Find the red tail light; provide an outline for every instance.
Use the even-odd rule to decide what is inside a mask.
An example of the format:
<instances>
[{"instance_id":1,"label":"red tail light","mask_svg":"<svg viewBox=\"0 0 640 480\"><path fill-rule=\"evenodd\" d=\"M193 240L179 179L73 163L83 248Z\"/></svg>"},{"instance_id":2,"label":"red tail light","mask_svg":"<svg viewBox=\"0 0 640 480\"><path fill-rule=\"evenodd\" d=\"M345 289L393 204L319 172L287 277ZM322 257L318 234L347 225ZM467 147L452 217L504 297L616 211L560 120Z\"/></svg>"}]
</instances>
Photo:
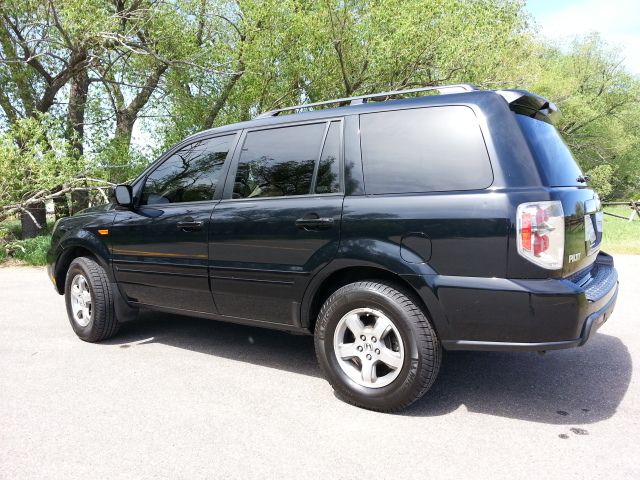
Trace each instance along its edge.
<instances>
[{"instance_id":1,"label":"red tail light","mask_svg":"<svg viewBox=\"0 0 640 480\"><path fill-rule=\"evenodd\" d=\"M517 241L518 251L520 255L536 264L548 269L557 269L562 268L564 251L564 215L561 203L556 201L526 203L519 205L517 211Z\"/></svg>"},{"instance_id":2,"label":"red tail light","mask_svg":"<svg viewBox=\"0 0 640 480\"><path fill-rule=\"evenodd\" d=\"M532 225L531 224L531 215L525 211L522 215L520 231L520 235L521 239L522 247L527 250L531 250Z\"/></svg>"}]
</instances>

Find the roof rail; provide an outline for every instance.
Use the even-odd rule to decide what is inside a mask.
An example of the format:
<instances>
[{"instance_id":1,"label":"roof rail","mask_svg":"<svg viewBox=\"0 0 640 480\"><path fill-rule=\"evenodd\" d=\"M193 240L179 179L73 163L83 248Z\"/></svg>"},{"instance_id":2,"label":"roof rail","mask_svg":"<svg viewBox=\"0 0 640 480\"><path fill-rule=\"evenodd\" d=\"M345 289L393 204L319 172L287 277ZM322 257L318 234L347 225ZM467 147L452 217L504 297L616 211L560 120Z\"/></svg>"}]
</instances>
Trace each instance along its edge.
<instances>
[{"instance_id":1,"label":"roof rail","mask_svg":"<svg viewBox=\"0 0 640 480\"><path fill-rule=\"evenodd\" d=\"M313 107L338 103L344 103L349 102L349 105L358 105L363 103L370 99L384 97L394 96L427 91L437 91L441 94L446 94L468 92L478 90L476 86L469 84L454 84L449 85L422 87L405 90L400 90L383 92L372 94L334 99L330 100L299 105L268 111L259 115L255 118L263 118L276 116L283 112Z\"/></svg>"}]
</instances>

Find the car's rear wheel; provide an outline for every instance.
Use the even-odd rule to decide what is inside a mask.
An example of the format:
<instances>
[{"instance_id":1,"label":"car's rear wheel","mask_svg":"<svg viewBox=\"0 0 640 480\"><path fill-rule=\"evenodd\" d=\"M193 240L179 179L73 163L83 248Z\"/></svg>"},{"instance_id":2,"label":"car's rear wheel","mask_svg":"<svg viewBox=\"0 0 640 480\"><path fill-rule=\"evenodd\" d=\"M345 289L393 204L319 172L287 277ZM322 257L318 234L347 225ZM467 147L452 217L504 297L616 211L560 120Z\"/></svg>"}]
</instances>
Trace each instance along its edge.
<instances>
[{"instance_id":1,"label":"car's rear wheel","mask_svg":"<svg viewBox=\"0 0 640 480\"><path fill-rule=\"evenodd\" d=\"M348 402L361 407L381 411L395 411L406 407L426 393L436 379L441 359L441 348L435 332L424 312L412 299L398 288L372 281L353 283L340 288L326 300L320 312L315 331L315 345L319 364L329 382L342 398Z\"/></svg>"},{"instance_id":2,"label":"car's rear wheel","mask_svg":"<svg viewBox=\"0 0 640 480\"><path fill-rule=\"evenodd\" d=\"M78 257L71 262L67 273L65 285L65 297L67 312L72 328L80 339L90 342L95 342L112 337L117 332L119 325L115 313L113 296L106 272L103 267L92 259L87 257Z\"/></svg>"}]
</instances>

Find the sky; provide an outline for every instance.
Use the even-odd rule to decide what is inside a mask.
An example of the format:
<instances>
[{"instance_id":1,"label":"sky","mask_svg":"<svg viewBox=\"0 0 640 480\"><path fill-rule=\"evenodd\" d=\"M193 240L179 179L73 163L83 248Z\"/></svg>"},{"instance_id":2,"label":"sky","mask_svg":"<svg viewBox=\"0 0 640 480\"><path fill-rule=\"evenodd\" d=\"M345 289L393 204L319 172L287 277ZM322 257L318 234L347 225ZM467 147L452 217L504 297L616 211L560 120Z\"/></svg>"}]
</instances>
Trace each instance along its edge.
<instances>
[{"instance_id":1,"label":"sky","mask_svg":"<svg viewBox=\"0 0 640 480\"><path fill-rule=\"evenodd\" d=\"M614 47L619 47L625 65L630 72L640 76L640 0L528 0L526 9L531 13L538 24L541 34L551 40L561 41L570 39L577 35L583 35L595 31L600 32L603 38Z\"/></svg>"}]
</instances>

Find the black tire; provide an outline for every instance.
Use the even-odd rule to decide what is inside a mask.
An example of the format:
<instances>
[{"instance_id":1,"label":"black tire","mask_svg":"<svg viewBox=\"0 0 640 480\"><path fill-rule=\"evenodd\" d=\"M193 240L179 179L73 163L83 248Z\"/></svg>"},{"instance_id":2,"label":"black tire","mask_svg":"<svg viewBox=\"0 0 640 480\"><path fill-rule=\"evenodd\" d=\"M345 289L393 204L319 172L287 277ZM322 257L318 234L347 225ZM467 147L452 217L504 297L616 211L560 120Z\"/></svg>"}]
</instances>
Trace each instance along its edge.
<instances>
[{"instance_id":1,"label":"black tire","mask_svg":"<svg viewBox=\"0 0 640 480\"><path fill-rule=\"evenodd\" d=\"M92 259L87 257L78 257L71 262L65 279L65 299L68 317L74 331L80 339L89 342L96 342L110 338L117 333L119 326L115 313L113 293L106 273L103 267ZM87 281L91 297L91 312L90 319L87 325L82 325L75 319L72 307L71 292L73 282L77 275L82 275Z\"/></svg>"},{"instance_id":2,"label":"black tire","mask_svg":"<svg viewBox=\"0 0 640 480\"><path fill-rule=\"evenodd\" d=\"M423 311L410 297L397 288L374 281L361 281L344 286L333 293L325 302L320 311L315 330L315 345L317 358L325 377L340 397L348 403L367 409L384 412L398 411L407 407L425 394L436 379L441 362L442 350L435 331ZM395 379L385 386L374 388L361 385L348 376L340 365L334 347L334 334L341 318L348 313L359 308L374 309L384 314L394 325L404 344L404 359Z\"/></svg>"}]
</instances>

